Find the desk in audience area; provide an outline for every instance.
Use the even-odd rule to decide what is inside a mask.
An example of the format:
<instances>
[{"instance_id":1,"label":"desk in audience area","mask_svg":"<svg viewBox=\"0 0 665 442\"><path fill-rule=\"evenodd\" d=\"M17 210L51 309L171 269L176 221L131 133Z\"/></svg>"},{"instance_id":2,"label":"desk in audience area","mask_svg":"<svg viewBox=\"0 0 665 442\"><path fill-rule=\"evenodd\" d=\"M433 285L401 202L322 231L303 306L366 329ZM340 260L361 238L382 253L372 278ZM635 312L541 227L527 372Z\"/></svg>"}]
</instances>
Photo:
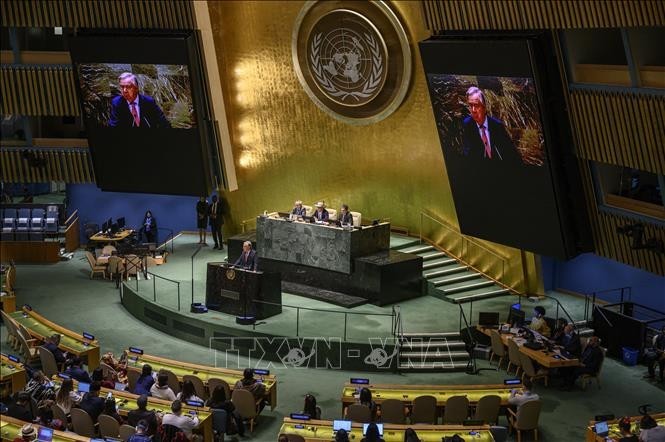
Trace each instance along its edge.
<instances>
[{"instance_id":1,"label":"desk in audience area","mask_svg":"<svg viewBox=\"0 0 665 442\"><path fill-rule=\"evenodd\" d=\"M450 437L457 434L465 440L471 440L481 442L495 441L489 430L489 426L484 426L434 425L424 425L420 424L412 425L384 424L383 441L388 442L404 442L404 433L407 428L412 428L416 431L421 442L441 442L444 437ZM280 429L280 434L294 434L302 436L306 442L324 441L328 442L334 440L333 421L315 420L304 421L285 418ZM352 423L352 429L348 439L358 442L363 438L362 431L363 423ZM475 435L469 435L472 431Z\"/></svg>"},{"instance_id":2,"label":"desk in audience area","mask_svg":"<svg viewBox=\"0 0 665 442\"><path fill-rule=\"evenodd\" d=\"M25 308L21 311L14 312L10 315L15 321L25 327L32 337L42 341L56 333L61 335L61 339L59 347L62 350L73 354L86 361L90 372L99 366L100 358L100 350L98 341L89 341L80 334L72 331L50 321L32 310Z\"/></svg>"},{"instance_id":3,"label":"desk in audience area","mask_svg":"<svg viewBox=\"0 0 665 442\"><path fill-rule=\"evenodd\" d=\"M236 382L243 378L243 371L209 366L183 362L146 354L140 355L127 350L128 354L127 368L141 373L143 365L147 363L151 366L154 371L165 369L173 372L181 383L183 375L193 375L198 377L206 385L209 378L215 378L223 380L227 382L232 391ZM255 379L261 379L266 388L266 399L270 402L271 410L275 409L277 396L277 381L274 375L261 376L255 375Z\"/></svg>"},{"instance_id":4,"label":"desk in audience area","mask_svg":"<svg viewBox=\"0 0 665 442\"><path fill-rule=\"evenodd\" d=\"M101 231L93 235L89 239L89 241L95 242L110 243L108 242L116 243L121 241L125 239L131 235L134 231L130 229L120 231L115 234L108 235L101 232Z\"/></svg>"},{"instance_id":5,"label":"desk in audience area","mask_svg":"<svg viewBox=\"0 0 665 442\"><path fill-rule=\"evenodd\" d=\"M11 360L4 354L0 354L0 382L5 383L11 383L11 388L9 394L13 394L23 389L26 384L26 372L22 364Z\"/></svg>"},{"instance_id":6,"label":"desk in audience area","mask_svg":"<svg viewBox=\"0 0 665 442\"><path fill-rule=\"evenodd\" d=\"M27 422L22 421L5 415L0 415L0 436L3 441L7 440L12 441L17 437L19 437L21 429ZM67 432L55 430L54 429L52 441L57 442L86 441L90 441L91 439L72 432ZM38 433L40 427L39 424L32 424Z\"/></svg>"},{"instance_id":7,"label":"desk in audience area","mask_svg":"<svg viewBox=\"0 0 665 442\"><path fill-rule=\"evenodd\" d=\"M598 436L594 433L594 427L595 421L591 421L586 431L585 442L605 442L607 438ZM621 437L618 425L619 419L608 421L609 432L609 436L618 440ZM665 426L665 413L650 414L660 426ZM642 416L632 416L631 419L633 431L637 430L639 435L639 427Z\"/></svg>"},{"instance_id":8,"label":"desk in audience area","mask_svg":"<svg viewBox=\"0 0 665 442\"><path fill-rule=\"evenodd\" d=\"M523 345L526 341L526 340L512 333L500 333L503 345L507 347L508 343L508 340L513 339L519 347L520 352L528 356L533 360L542 366L548 368L573 367L581 365L578 358L565 358L558 352L549 352L544 349L540 350L529 349ZM478 325L477 329L488 336L491 336L490 331L493 330L479 326Z\"/></svg>"},{"instance_id":9,"label":"desk in audience area","mask_svg":"<svg viewBox=\"0 0 665 442\"><path fill-rule=\"evenodd\" d=\"M389 249L390 237L390 223L384 223L374 226L365 226L360 229L349 230L329 225L287 221L281 218L275 218L262 216L257 218L257 250L260 257L350 274L353 270L353 262L355 258L369 255Z\"/></svg>"},{"instance_id":10,"label":"desk in audience area","mask_svg":"<svg viewBox=\"0 0 665 442\"><path fill-rule=\"evenodd\" d=\"M427 395L435 397L437 401L437 407L444 407L447 399L453 396L466 396L471 406L475 406L480 398L487 395L498 395L501 399L501 406L507 406L511 389L522 391L521 385L509 386L502 384L474 385L407 385L387 384L365 385L345 383L342 393L342 405L343 409L358 401L354 396L359 388L366 387L370 389L373 401L380 405L383 400L392 399L400 400L406 405L410 405L416 397Z\"/></svg>"}]
</instances>

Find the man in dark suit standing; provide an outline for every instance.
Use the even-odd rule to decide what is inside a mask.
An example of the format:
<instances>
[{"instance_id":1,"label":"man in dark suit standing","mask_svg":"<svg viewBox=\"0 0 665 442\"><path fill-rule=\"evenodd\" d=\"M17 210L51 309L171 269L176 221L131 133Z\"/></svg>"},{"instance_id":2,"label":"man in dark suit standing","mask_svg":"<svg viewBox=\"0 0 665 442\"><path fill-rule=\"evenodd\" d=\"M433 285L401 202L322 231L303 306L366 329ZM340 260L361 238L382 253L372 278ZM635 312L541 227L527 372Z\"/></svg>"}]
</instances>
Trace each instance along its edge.
<instances>
[{"instance_id":1,"label":"man in dark suit standing","mask_svg":"<svg viewBox=\"0 0 665 442\"><path fill-rule=\"evenodd\" d=\"M223 214L223 206L221 201L218 201L217 195L213 195L211 204L209 206L209 222L211 229L212 236L215 244L214 249L223 250L222 233L222 228L224 223Z\"/></svg>"},{"instance_id":2,"label":"man in dark suit standing","mask_svg":"<svg viewBox=\"0 0 665 442\"><path fill-rule=\"evenodd\" d=\"M503 123L499 120L487 115L486 100L482 90L474 86L468 89L466 95L470 115L463 120L463 152L465 156L506 164L521 164L521 158L514 145Z\"/></svg>"},{"instance_id":3,"label":"man in dark suit standing","mask_svg":"<svg viewBox=\"0 0 665 442\"><path fill-rule=\"evenodd\" d=\"M243 244L243 250L241 254L235 262L234 265L239 266L247 270L258 271L258 257L256 252L252 248L252 243L249 241L245 241Z\"/></svg>"},{"instance_id":4,"label":"man in dark suit standing","mask_svg":"<svg viewBox=\"0 0 665 442\"><path fill-rule=\"evenodd\" d=\"M137 77L133 73L126 72L119 75L119 88L122 94L113 98L111 106L111 114L109 122L109 127L121 127L126 128L135 127L158 128L170 128L171 126L164 114L153 98L146 95L138 94L139 90Z\"/></svg>"}]
</instances>

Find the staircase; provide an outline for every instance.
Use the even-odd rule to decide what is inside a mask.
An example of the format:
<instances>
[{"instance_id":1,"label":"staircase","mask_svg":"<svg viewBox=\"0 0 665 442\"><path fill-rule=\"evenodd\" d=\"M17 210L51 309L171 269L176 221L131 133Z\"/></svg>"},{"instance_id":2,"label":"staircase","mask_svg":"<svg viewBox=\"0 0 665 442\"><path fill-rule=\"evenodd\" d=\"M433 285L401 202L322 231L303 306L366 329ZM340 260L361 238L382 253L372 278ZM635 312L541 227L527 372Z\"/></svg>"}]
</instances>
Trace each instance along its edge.
<instances>
[{"instance_id":1,"label":"staircase","mask_svg":"<svg viewBox=\"0 0 665 442\"><path fill-rule=\"evenodd\" d=\"M414 372L431 371L441 372L466 370L469 360L469 356L458 332L450 332L448 333L404 333L399 353L398 367L399 371L410 371Z\"/></svg>"},{"instance_id":2,"label":"staircase","mask_svg":"<svg viewBox=\"0 0 665 442\"><path fill-rule=\"evenodd\" d=\"M423 277L428 281L428 294L453 303L463 303L483 299L491 298L509 294L509 290L504 288L472 269L428 244L422 243L417 240L413 240L391 248L404 253L414 254L423 257Z\"/></svg>"}]
</instances>

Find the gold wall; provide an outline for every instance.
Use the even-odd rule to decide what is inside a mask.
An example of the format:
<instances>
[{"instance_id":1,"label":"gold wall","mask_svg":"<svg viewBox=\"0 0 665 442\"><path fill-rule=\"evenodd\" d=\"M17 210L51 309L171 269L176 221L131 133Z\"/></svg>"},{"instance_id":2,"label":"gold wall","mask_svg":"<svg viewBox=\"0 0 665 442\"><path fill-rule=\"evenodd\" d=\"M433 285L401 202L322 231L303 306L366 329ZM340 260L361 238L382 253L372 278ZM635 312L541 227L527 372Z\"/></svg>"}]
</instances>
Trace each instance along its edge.
<instances>
[{"instance_id":1,"label":"gold wall","mask_svg":"<svg viewBox=\"0 0 665 442\"><path fill-rule=\"evenodd\" d=\"M318 108L308 97L298 81L292 64L291 41L294 22L303 2L221 2L208 2L219 67L224 89L239 189L226 195L230 206L229 232L239 232L241 223L264 211L289 209L296 198L308 204L323 198L329 206L337 208L342 202L363 213L363 219L390 218L393 225L407 227L412 234L420 233L421 210L457 228L456 217L417 44L430 35L422 19L421 3L407 1L394 3L410 36L414 73L410 90L400 108L385 120L369 126L352 126L334 120ZM452 242L457 250L465 252L468 261L498 279L505 272L503 281L521 290L525 272L535 276L533 256L524 256L516 249L489 244L498 256L489 255L475 242L463 240L427 217L423 223L426 236L436 241ZM528 289L536 290L535 278Z\"/></svg>"}]
</instances>

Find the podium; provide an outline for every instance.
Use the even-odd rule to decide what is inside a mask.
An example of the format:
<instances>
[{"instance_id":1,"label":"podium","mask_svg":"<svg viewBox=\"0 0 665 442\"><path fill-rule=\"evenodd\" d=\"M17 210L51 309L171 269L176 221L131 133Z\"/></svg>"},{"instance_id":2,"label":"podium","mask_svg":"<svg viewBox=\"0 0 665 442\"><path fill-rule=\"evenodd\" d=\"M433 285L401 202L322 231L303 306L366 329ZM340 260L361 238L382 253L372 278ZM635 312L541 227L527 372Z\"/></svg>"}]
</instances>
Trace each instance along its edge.
<instances>
[{"instance_id":1,"label":"podium","mask_svg":"<svg viewBox=\"0 0 665 442\"><path fill-rule=\"evenodd\" d=\"M264 319L281 313L281 277L279 273L246 270L220 262L209 262L207 266L206 291L206 305L208 309L216 310L239 317L252 317L256 319ZM265 304L259 301L264 301L272 304Z\"/></svg>"}]
</instances>

